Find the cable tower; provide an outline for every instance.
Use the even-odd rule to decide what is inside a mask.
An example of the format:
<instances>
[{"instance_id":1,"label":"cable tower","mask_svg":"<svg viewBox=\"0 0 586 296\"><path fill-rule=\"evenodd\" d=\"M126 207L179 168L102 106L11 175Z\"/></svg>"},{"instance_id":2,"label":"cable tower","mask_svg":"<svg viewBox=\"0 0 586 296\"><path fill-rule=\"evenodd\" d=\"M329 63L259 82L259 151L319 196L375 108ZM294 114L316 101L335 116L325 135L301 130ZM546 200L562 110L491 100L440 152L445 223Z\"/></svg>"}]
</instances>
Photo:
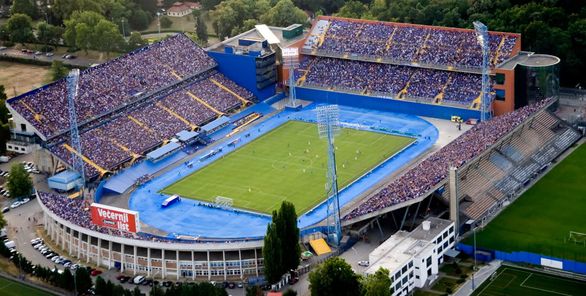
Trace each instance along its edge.
<instances>
[{"instance_id":1,"label":"cable tower","mask_svg":"<svg viewBox=\"0 0 586 296\"><path fill-rule=\"evenodd\" d=\"M77 120L75 105L75 100L78 94L78 84L80 72L79 69L72 69L67 76L67 93L70 127L70 140L72 148L78 153L72 152L72 159L73 169L80 174L80 181L77 185L77 189L80 190L83 197L83 187L85 183L84 165L81 157L82 153Z\"/></svg>"},{"instance_id":2,"label":"cable tower","mask_svg":"<svg viewBox=\"0 0 586 296\"><path fill-rule=\"evenodd\" d=\"M295 108L299 107L297 102L296 91L295 70L299 65L299 57L298 48L291 47L293 48L284 48L282 56L283 58L283 62L284 66L288 68L289 72L289 77L288 81L289 89L289 98L287 103L287 107Z\"/></svg>"},{"instance_id":3,"label":"cable tower","mask_svg":"<svg viewBox=\"0 0 586 296\"><path fill-rule=\"evenodd\" d=\"M482 77L481 100L481 121L484 121L490 119L492 112L492 102L490 94L490 80L489 73L490 75L489 60L489 39L487 27L482 23L478 21L473 22L476 33L477 41L481 48L482 54Z\"/></svg>"},{"instance_id":4,"label":"cable tower","mask_svg":"<svg viewBox=\"0 0 586 296\"><path fill-rule=\"evenodd\" d=\"M327 138L328 160L326 188L327 200L327 219L326 217L328 240L334 245L338 246L341 238L341 232L340 209L338 191L338 187L334 140L336 135L340 132L339 115L339 110L338 105L324 105L316 108L317 115L318 131L320 138Z\"/></svg>"}]
</instances>

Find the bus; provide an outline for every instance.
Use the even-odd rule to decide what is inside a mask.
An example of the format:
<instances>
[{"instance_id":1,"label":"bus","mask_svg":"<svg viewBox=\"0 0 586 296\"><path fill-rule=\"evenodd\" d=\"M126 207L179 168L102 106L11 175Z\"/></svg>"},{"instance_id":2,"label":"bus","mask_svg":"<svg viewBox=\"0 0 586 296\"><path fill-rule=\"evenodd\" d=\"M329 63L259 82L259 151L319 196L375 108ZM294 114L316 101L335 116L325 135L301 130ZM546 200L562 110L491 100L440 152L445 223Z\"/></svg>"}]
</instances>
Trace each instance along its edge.
<instances>
[{"instance_id":1,"label":"bus","mask_svg":"<svg viewBox=\"0 0 586 296\"><path fill-rule=\"evenodd\" d=\"M176 202L180 201L180 196L178 195L172 195L163 201L161 205L163 208L168 206Z\"/></svg>"}]
</instances>

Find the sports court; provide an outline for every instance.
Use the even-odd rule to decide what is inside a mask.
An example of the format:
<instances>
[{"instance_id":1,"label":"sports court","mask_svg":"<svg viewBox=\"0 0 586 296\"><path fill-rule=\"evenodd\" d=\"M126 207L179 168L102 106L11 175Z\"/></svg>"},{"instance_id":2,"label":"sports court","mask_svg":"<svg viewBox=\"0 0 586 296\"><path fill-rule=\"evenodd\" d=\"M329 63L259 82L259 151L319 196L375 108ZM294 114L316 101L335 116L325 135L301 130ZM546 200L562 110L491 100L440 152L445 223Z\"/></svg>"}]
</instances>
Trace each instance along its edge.
<instances>
[{"instance_id":1,"label":"sports court","mask_svg":"<svg viewBox=\"0 0 586 296\"><path fill-rule=\"evenodd\" d=\"M24 295L29 296L44 296L55 295L39 289L10 280L0 276L0 296L20 296Z\"/></svg>"},{"instance_id":2,"label":"sports court","mask_svg":"<svg viewBox=\"0 0 586 296\"><path fill-rule=\"evenodd\" d=\"M232 198L234 207L270 214L280 206L281 202L286 200L292 202L300 214L305 212L325 198L324 181L327 171L327 140L319 138L316 124L299 121L289 121L248 144L188 176L161 191L168 195L177 194L184 197L211 202L218 196ZM343 128L335 140L338 180L341 189L383 161L413 142L413 138L398 136L382 133Z\"/></svg>"},{"instance_id":3,"label":"sports court","mask_svg":"<svg viewBox=\"0 0 586 296\"><path fill-rule=\"evenodd\" d=\"M305 132L313 137L312 146L319 142L316 124L315 104L311 104L300 111L284 110L235 135L219 138L213 145L193 154L191 159L175 166L132 192L128 203L129 209L139 212L141 222L165 232L168 237L191 236L196 238L233 239L241 238L246 239L259 238L263 236L272 217L264 213L242 210L235 206L225 209L199 199L184 198L168 207L162 208L161 203L170 196L161 191L198 171L230 157L232 152L242 149L289 122L300 122L304 126L313 126ZM342 187L339 196L341 206L345 205L362 194L366 190L426 151L437 141L439 134L438 128L426 120L416 116L398 113L340 106L340 127L362 132L366 135L374 134L376 137L395 136L414 138L414 143L395 153L389 151L390 157L382 160L373 160L374 166L368 165L356 169L357 179ZM323 220L327 214L326 203L317 201L317 205L311 206L313 201L307 201L309 211L299 214L298 224L301 229L308 228ZM318 186L315 190L321 194L325 193L325 172L317 172L320 165L312 172ZM204 159L200 158L213 150L218 152ZM303 176L302 168L296 164L297 174ZM343 135L339 135L336 144L341 146ZM295 183L295 180L284 178L283 182ZM276 176L270 176L262 181L269 182ZM223 172L222 178L234 178ZM325 147L323 153L318 158L325 159ZM349 155L354 155L357 149L352 149ZM289 152L279 152L286 158ZM246 194L249 188L241 186ZM310 142L301 141L304 147ZM317 157L312 152L312 162ZM259 192L253 186L252 193ZM212 193L214 197L224 194ZM220 130L220 134L229 134ZM236 145L227 145L235 141Z\"/></svg>"},{"instance_id":4,"label":"sports court","mask_svg":"<svg viewBox=\"0 0 586 296\"><path fill-rule=\"evenodd\" d=\"M530 295L535 296L561 295L562 296L574 296L583 295L586 290L586 282L565 278L558 277L553 275L505 266L501 268L472 294L476 296L526 296Z\"/></svg>"}]
</instances>

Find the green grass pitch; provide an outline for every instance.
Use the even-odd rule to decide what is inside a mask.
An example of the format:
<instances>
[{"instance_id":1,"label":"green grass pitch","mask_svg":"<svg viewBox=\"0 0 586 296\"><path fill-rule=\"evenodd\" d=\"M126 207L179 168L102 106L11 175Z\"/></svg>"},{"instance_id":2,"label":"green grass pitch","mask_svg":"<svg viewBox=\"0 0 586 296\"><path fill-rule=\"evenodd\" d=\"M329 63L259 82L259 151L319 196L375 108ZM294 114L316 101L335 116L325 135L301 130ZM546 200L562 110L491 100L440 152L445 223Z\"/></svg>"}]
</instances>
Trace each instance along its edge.
<instances>
[{"instance_id":1,"label":"green grass pitch","mask_svg":"<svg viewBox=\"0 0 586 296\"><path fill-rule=\"evenodd\" d=\"M218 195L234 199L234 207L265 213L270 213L279 207L282 201L287 200L295 204L298 214L303 213L325 199L325 187L327 162L326 141L318 137L316 124L294 121L289 121L242 147L217 160L166 188L161 192L206 201L213 201ZM363 174L414 141L410 138L353 129L342 129L335 141L339 188L343 188Z\"/></svg>"},{"instance_id":2,"label":"green grass pitch","mask_svg":"<svg viewBox=\"0 0 586 296\"><path fill-rule=\"evenodd\" d=\"M583 295L586 290L586 282L579 281L536 272L509 267L501 267L492 278L487 279L472 295L477 296L548 296L553 295L576 296Z\"/></svg>"},{"instance_id":3,"label":"green grass pitch","mask_svg":"<svg viewBox=\"0 0 586 296\"><path fill-rule=\"evenodd\" d=\"M477 235L477 246L485 248L510 252L515 251L525 251L567 259L586 262L586 245L573 243L567 241L570 231L586 233L585 215L586 211L586 145L582 145L527 191L521 197L505 210ZM472 239L467 239L466 244L472 244Z\"/></svg>"},{"instance_id":4,"label":"green grass pitch","mask_svg":"<svg viewBox=\"0 0 586 296\"><path fill-rule=\"evenodd\" d=\"M0 277L0 296L20 296L24 295L29 296L44 296L55 295L44 291L12 280L7 279L3 277Z\"/></svg>"}]
</instances>

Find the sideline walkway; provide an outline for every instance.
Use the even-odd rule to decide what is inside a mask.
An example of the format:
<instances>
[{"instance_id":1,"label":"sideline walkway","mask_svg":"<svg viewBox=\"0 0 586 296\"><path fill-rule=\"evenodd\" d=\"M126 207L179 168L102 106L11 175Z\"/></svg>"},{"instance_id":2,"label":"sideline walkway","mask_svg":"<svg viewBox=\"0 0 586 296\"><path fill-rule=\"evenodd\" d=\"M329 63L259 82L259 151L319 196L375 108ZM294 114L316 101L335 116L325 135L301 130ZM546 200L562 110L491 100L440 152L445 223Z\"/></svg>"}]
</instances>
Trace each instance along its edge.
<instances>
[{"instance_id":1,"label":"sideline walkway","mask_svg":"<svg viewBox=\"0 0 586 296\"><path fill-rule=\"evenodd\" d=\"M501 266L502 262L501 260L493 260L489 264L482 267L473 275L475 282L475 288L477 289L483 283ZM452 295L457 296L468 296L473 292L472 287L472 276Z\"/></svg>"}]
</instances>

